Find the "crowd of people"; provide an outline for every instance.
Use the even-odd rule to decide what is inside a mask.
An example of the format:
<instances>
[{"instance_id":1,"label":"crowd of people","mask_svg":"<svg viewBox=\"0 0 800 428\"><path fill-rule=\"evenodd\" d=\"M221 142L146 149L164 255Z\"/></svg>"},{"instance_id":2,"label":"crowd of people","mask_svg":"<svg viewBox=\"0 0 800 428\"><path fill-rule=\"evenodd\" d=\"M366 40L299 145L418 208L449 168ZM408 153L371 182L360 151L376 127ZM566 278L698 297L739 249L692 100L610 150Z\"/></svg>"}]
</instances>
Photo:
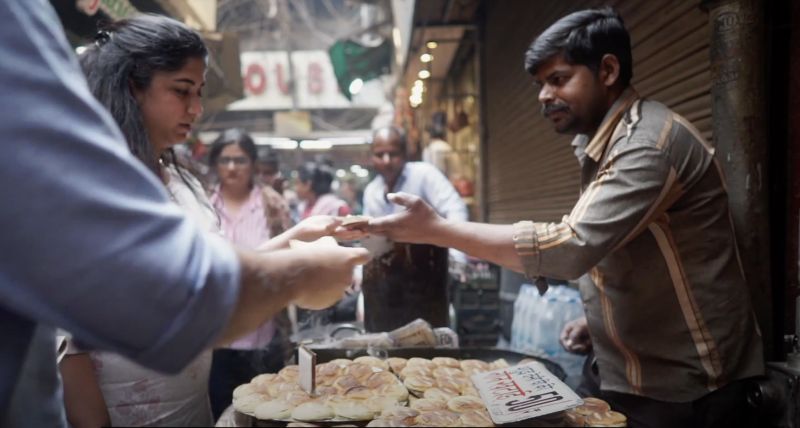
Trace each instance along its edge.
<instances>
[{"instance_id":1,"label":"crowd of people","mask_svg":"<svg viewBox=\"0 0 800 428\"><path fill-rule=\"evenodd\" d=\"M0 3L0 52L6 60L0 63L0 128L12 143L10 160L0 171L0 197L0 221L5 225L0 262L0 323L5 339L0 351L0 426L209 425L230 404L232 388L261 372L279 369L287 348L284 309L291 304L306 310L324 310L339 301L353 282L353 270L370 259L363 248L312 244L326 235L345 242L378 233L400 242L431 244L459 250L537 278L578 279L587 317L569 326L562 339L566 349L595 352L601 394L636 425L735 425L748 422L743 382L764 372L760 336L745 287L729 217L724 182L712 150L688 122L658 102L642 99L633 88L630 39L619 15L609 8L578 11L560 20L535 39L525 57L525 66L539 86L543 112L558 132L575 134L574 146L582 169L582 194L574 210L559 223L519 222L510 226L469 223L464 204L442 171L431 165L407 160L405 133L394 126L375 130L370 148L375 177L364 190L363 211L373 217L365 231L341 228L342 217L353 209L332 192L333 167L324 161L299 166L294 189L300 201L294 222L275 158L261 159L251 137L240 129L222 131L208 154L215 181L210 189L182 165L173 148L187 139L201 114L208 52L199 34L180 22L163 16L143 15L108 24L79 58L74 57L52 8L39 2L8 0ZM55 328L71 332L66 358L56 364ZM313 243L292 248L291 240Z\"/></svg>"}]
</instances>

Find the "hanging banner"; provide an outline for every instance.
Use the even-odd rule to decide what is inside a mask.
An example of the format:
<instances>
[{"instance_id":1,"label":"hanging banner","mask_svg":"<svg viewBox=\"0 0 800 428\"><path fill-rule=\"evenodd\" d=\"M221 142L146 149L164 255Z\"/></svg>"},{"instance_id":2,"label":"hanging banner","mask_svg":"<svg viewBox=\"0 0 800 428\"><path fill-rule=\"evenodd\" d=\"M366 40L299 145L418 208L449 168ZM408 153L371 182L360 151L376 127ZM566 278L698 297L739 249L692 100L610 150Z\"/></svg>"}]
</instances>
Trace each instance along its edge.
<instances>
[{"instance_id":1,"label":"hanging banner","mask_svg":"<svg viewBox=\"0 0 800 428\"><path fill-rule=\"evenodd\" d=\"M289 65L290 58L286 51L260 51L242 52L240 58L245 98L229 105L228 110L274 110L299 109L317 109L324 108L339 109L357 107L378 108L385 100L381 79L376 79L366 82L359 94L350 101L340 92L329 56L325 50L317 51L294 51L291 55L291 69ZM292 82L294 82L294 100L292 96ZM290 69L294 76L293 80L290 75Z\"/></svg>"},{"instance_id":2,"label":"hanging banner","mask_svg":"<svg viewBox=\"0 0 800 428\"><path fill-rule=\"evenodd\" d=\"M228 110L276 110L292 108L292 98L290 90L289 65L289 57L286 51L261 51L257 52L243 52L240 56L241 69L245 98L229 105Z\"/></svg>"},{"instance_id":3,"label":"hanging banner","mask_svg":"<svg viewBox=\"0 0 800 428\"><path fill-rule=\"evenodd\" d=\"M108 15L114 19L120 19L132 16L138 13L138 10L127 0L77 0L76 5L77 9L90 16L95 15L100 8Z\"/></svg>"}]
</instances>

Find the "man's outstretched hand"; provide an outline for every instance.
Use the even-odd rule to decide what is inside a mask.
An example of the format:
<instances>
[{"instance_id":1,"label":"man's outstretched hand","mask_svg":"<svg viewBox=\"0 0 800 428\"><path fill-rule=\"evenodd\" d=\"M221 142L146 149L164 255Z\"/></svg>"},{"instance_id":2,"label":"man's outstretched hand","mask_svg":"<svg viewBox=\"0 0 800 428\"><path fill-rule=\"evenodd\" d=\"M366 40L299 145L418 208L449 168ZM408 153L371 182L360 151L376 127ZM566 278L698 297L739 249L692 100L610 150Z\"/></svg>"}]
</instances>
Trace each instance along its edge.
<instances>
[{"instance_id":1,"label":"man's outstretched hand","mask_svg":"<svg viewBox=\"0 0 800 428\"><path fill-rule=\"evenodd\" d=\"M365 230L371 234L383 235L397 242L418 243L432 244L438 234L445 225L446 220L437 214L435 210L418 196L400 192L387 194L387 198L393 203L405 207L404 211L382 217L372 219Z\"/></svg>"}]
</instances>

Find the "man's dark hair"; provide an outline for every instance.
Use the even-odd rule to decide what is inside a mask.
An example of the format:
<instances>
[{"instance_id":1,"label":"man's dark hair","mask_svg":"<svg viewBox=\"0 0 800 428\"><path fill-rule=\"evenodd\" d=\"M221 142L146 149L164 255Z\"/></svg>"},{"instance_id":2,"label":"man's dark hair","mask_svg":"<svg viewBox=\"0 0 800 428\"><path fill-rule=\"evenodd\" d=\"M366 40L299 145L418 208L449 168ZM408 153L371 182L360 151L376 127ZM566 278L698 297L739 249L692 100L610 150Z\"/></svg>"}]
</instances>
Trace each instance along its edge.
<instances>
[{"instance_id":1,"label":"man's dark hair","mask_svg":"<svg viewBox=\"0 0 800 428\"><path fill-rule=\"evenodd\" d=\"M630 36L620 15L611 6L598 9L591 9L575 12L564 17L553 24L534 40L525 54L525 69L531 74L535 75L539 67L556 55L562 55L568 63L584 65L597 74L603 54L611 54L616 56L620 64L620 73L618 81L624 86L628 85L633 75Z\"/></svg>"},{"instance_id":2,"label":"man's dark hair","mask_svg":"<svg viewBox=\"0 0 800 428\"><path fill-rule=\"evenodd\" d=\"M260 146L258 152L257 164L268 166L275 168L276 170L279 169L280 163L280 157L278 153L273 149L268 146Z\"/></svg>"}]
</instances>

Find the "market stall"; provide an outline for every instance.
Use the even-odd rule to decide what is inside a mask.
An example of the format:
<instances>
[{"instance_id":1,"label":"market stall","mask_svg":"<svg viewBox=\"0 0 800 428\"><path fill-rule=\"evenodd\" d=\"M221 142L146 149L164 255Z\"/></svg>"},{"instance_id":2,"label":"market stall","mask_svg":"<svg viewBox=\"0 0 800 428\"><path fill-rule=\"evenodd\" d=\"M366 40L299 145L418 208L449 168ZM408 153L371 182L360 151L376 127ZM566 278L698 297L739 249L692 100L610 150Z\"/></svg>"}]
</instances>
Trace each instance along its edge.
<instances>
[{"instance_id":1,"label":"market stall","mask_svg":"<svg viewBox=\"0 0 800 428\"><path fill-rule=\"evenodd\" d=\"M326 426L348 424L360 426L491 426L495 425L576 426L625 426L625 416L613 411L604 401L592 398L582 399L563 382L566 375L559 365L546 359L511 351L485 347L458 347L456 334L447 328L434 329L424 320L419 319L390 332L368 333L325 343L302 345L298 348L298 364L288 366L276 373L262 373L234 390L232 404L217 426Z\"/></svg>"}]
</instances>

